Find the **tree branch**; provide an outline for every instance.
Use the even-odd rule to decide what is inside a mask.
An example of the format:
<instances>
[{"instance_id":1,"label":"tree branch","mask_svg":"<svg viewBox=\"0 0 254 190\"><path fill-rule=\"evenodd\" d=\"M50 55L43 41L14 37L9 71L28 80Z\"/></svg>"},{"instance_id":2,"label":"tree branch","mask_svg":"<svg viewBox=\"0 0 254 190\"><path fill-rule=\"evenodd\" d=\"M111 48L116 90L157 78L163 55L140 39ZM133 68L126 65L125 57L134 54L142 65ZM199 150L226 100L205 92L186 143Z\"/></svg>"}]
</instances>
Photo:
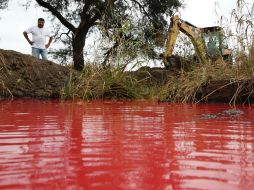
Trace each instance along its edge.
<instances>
[{"instance_id":1,"label":"tree branch","mask_svg":"<svg viewBox=\"0 0 254 190\"><path fill-rule=\"evenodd\" d=\"M61 13L56 10L56 8L55 8L48 3L42 0L36 0L37 3L41 6L49 10L53 15L57 17L62 24L74 33L75 33L76 28L75 27L74 25L73 25L64 18L61 14Z\"/></svg>"},{"instance_id":2,"label":"tree branch","mask_svg":"<svg viewBox=\"0 0 254 190\"><path fill-rule=\"evenodd\" d=\"M66 35L69 39L71 42L72 38L68 35L70 34L70 29L68 32L64 32L60 34L60 36L55 39L57 42L58 39L62 41L64 41L60 38L62 38L62 35Z\"/></svg>"},{"instance_id":3,"label":"tree branch","mask_svg":"<svg viewBox=\"0 0 254 190\"><path fill-rule=\"evenodd\" d=\"M140 3L136 0L132 0L134 3L138 5L142 13L143 10L144 16L145 14L148 18L148 19L152 20L150 16L149 17L149 13L145 10L144 6L140 5L142 4Z\"/></svg>"},{"instance_id":4,"label":"tree branch","mask_svg":"<svg viewBox=\"0 0 254 190\"><path fill-rule=\"evenodd\" d=\"M103 62L102 63L102 64L104 68L106 66L110 56L113 52L114 50L115 52L115 50L119 45L118 41L117 43L116 41L115 44L109 49L108 49L106 53L104 53L105 58Z\"/></svg>"}]
</instances>

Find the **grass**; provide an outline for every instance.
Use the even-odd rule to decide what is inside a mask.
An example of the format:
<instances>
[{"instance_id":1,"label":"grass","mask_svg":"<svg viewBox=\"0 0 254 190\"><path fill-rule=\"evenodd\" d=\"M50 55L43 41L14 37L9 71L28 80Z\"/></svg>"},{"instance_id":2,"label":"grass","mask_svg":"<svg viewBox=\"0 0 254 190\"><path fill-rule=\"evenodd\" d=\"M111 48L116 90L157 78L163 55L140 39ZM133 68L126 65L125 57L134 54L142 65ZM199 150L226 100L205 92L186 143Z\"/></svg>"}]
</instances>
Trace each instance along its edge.
<instances>
[{"instance_id":1,"label":"grass","mask_svg":"<svg viewBox=\"0 0 254 190\"><path fill-rule=\"evenodd\" d=\"M241 66L237 66L221 63L209 63L195 67L189 71L183 71L176 77L171 77L161 92L160 101L183 102L192 102L197 103L202 101L206 101L212 95L216 93L220 93L221 89L227 89L228 92L233 91L230 95L230 99L229 103L236 103L240 97L245 97L245 102L253 94L254 78L254 63L250 61L247 61L240 65ZM203 92L204 88L210 87L208 86L213 86L213 83L220 83L208 93Z\"/></svg>"},{"instance_id":2,"label":"grass","mask_svg":"<svg viewBox=\"0 0 254 190\"><path fill-rule=\"evenodd\" d=\"M254 63L246 59L245 62L238 66L222 62L212 63L211 62L203 65L196 65L187 71L183 70L179 70L172 75L171 71L162 70L159 72L163 72L167 73L167 82L163 81L151 83L152 74L153 70L150 70L145 76L140 75L142 71L133 73L129 72L123 72L121 68L117 67L112 67L104 68L100 66L91 64L87 65L83 71L77 75L71 75L62 91L62 98L67 99L81 99L85 100L98 99L146 99L171 102L180 102L184 103L189 102L197 103L203 101L207 101L211 95L219 93L223 88L234 92L230 94L230 103L236 103L239 97L245 96L245 102L254 92ZM203 93L203 89L208 87L214 83L214 82L219 84L208 93Z\"/></svg>"},{"instance_id":3,"label":"grass","mask_svg":"<svg viewBox=\"0 0 254 190\"><path fill-rule=\"evenodd\" d=\"M64 88L62 91L62 98L73 99L81 99L85 100L106 98L115 99L150 99L154 98L155 88L157 87L146 85L144 81L140 81L133 76L122 71L122 69L118 67L113 67L104 68L97 65L89 64L85 66L83 71L76 76L71 75Z\"/></svg>"},{"instance_id":4,"label":"grass","mask_svg":"<svg viewBox=\"0 0 254 190\"><path fill-rule=\"evenodd\" d=\"M6 86L2 77L6 77L5 74L9 72L9 71L6 66L6 63L4 57L1 53L0 51L0 60L1 64L0 69L0 92L1 90L0 94L4 95L5 97L7 96L11 98L12 99L13 99L13 95L9 88L7 87Z\"/></svg>"}]
</instances>

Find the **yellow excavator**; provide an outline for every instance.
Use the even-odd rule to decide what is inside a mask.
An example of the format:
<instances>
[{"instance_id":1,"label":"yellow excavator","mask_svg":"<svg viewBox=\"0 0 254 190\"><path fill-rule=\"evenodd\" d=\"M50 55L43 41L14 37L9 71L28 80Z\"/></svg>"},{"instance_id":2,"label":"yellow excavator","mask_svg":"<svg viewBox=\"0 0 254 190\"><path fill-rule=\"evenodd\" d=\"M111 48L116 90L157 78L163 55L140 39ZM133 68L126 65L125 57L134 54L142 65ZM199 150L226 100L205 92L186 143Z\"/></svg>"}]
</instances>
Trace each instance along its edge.
<instances>
[{"instance_id":1,"label":"yellow excavator","mask_svg":"<svg viewBox=\"0 0 254 190\"><path fill-rule=\"evenodd\" d=\"M232 55L232 51L228 47L225 36L221 27L217 26L207 27L203 28L199 28L186 21L180 19L178 15L174 15L176 16L171 17L171 22L169 27L167 40L166 45L166 49L163 55L163 61L166 68L170 68L173 64L178 64L173 53L174 48L178 34L182 32L190 38L196 51L195 55L199 58L199 62L206 64L209 60L214 60L222 58L227 61L231 59Z\"/></svg>"}]
</instances>

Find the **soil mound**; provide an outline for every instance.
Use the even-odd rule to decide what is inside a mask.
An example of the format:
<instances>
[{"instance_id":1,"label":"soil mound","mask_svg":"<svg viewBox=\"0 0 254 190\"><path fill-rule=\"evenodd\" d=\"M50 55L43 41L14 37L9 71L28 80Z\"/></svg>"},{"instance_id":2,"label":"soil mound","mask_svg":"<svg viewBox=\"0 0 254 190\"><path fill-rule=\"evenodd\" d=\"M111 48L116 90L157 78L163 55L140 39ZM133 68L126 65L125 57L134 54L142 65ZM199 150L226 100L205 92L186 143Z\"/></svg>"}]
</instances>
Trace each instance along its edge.
<instances>
[{"instance_id":1,"label":"soil mound","mask_svg":"<svg viewBox=\"0 0 254 190\"><path fill-rule=\"evenodd\" d=\"M60 97L60 93L64 85L70 74L70 70L66 67L56 64L50 61L40 60L29 55L25 55L14 51L4 50L0 49L0 97L25 97L48 98L56 98Z\"/></svg>"}]
</instances>

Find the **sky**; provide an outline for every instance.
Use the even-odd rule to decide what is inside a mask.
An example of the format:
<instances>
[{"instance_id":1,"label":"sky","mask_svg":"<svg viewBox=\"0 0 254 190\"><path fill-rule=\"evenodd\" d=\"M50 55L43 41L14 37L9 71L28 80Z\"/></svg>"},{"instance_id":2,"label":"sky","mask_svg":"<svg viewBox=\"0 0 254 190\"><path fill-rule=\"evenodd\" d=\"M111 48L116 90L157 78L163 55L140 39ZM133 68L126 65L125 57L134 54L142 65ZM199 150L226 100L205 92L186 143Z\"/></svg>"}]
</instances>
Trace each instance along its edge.
<instances>
[{"instance_id":1,"label":"sky","mask_svg":"<svg viewBox=\"0 0 254 190\"><path fill-rule=\"evenodd\" d=\"M39 7L31 6L26 10L26 8L20 5L26 1L27 0L12 0L9 6L6 10L0 10L0 24L1 28L0 33L0 49L13 50L18 51L29 55L31 50L30 46L23 36L23 31L31 26L36 25L38 17L43 17L46 19L46 23L45 27L51 28L50 27L51 22L47 20L47 13L43 11L43 9ZM230 18L231 11L235 6L237 0L185 0L185 8L180 11L180 15L182 19L187 21L199 27L203 27L217 25L222 15L225 18ZM52 43L51 48L55 48L56 44ZM17 6L17 2L21 4Z\"/></svg>"}]
</instances>

